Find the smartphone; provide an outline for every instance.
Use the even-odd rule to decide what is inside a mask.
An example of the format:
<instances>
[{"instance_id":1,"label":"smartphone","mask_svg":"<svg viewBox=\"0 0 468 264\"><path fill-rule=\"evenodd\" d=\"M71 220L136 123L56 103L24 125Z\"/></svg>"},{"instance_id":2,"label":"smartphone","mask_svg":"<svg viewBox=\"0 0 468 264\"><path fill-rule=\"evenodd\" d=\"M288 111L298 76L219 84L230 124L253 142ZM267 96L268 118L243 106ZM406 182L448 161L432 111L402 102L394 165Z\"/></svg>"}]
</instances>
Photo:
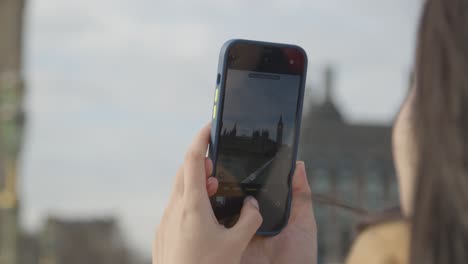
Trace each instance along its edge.
<instances>
[{"instance_id":1,"label":"smartphone","mask_svg":"<svg viewBox=\"0 0 468 264\"><path fill-rule=\"evenodd\" d=\"M291 182L294 171L298 145L307 67L307 57L305 51L299 46L246 40L230 40L221 48L214 100L209 155L213 162L213 176L219 180L219 189L211 199L213 210L219 222L229 228L237 222L245 196L253 196L258 200L263 223L257 232L258 235L274 235L279 233L288 221L291 203Z\"/></svg>"}]
</instances>

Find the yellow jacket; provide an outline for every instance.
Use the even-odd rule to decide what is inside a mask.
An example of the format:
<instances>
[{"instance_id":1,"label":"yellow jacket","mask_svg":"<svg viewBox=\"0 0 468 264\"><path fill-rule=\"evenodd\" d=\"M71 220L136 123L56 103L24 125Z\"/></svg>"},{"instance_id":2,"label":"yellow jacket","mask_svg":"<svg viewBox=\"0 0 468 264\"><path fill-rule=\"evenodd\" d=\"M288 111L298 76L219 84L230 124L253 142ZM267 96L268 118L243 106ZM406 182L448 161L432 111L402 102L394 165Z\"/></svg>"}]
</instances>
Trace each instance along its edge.
<instances>
[{"instance_id":1,"label":"yellow jacket","mask_svg":"<svg viewBox=\"0 0 468 264\"><path fill-rule=\"evenodd\" d=\"M359 235L352 247L346 262L348 264L406 264L408 263L410 235L408 224L402 221L393 221L379 224L368 228Z\"/></svg>"}]
</instances>

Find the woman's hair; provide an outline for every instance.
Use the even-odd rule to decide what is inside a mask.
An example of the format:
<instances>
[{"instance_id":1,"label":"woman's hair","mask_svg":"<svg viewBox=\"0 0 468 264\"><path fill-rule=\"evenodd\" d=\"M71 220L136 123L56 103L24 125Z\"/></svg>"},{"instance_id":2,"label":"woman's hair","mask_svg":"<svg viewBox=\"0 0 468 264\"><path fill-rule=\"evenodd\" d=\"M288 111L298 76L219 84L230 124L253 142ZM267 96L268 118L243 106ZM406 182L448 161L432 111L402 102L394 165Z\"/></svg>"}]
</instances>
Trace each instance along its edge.
<instances>
[{"instance_id":1,"label":"woman's hair","mask_svg":"<svg viewBox=\"0 0 468 264\"><path fill-rule=\"evenodd\" d=\"M413 107L415 115L414 129L418 156L418 162L413 207L410 264L461 263L468 263L468 0L427 0L421 21L417 49L415 99Z\"/></svg>"}]
</instances>

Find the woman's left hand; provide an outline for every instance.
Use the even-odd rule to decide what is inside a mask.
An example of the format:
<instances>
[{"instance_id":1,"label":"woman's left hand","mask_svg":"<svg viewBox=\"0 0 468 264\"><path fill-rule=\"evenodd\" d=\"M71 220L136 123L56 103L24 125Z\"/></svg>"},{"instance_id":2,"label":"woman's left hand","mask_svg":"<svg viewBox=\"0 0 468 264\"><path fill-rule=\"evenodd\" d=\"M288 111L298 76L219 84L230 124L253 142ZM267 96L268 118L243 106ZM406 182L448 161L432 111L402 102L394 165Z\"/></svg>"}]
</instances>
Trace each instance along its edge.
<instances>
[{"instance_id":1,"label":"woman's left hand","mask_svg":"<svg viewBox=\"0 0 468 264\"><path fill-rule=\"evenodd\" d=\"M199 263L209 264L213 263L239 263L245 249L262 222L262 218L258 209L258 202L253 198L247 198L244 203L239 220L235 226L228 229L218 223L211 206L208 193L212 189L217 189L206 185L207 179L211 174L212 166L210 160L205 157L209 140L210 125L206 125L194 140L185 157L184 163L177 173L171 197L160 223L153 246L153 264L176 264Z\"/></svg>"}]
</instances>

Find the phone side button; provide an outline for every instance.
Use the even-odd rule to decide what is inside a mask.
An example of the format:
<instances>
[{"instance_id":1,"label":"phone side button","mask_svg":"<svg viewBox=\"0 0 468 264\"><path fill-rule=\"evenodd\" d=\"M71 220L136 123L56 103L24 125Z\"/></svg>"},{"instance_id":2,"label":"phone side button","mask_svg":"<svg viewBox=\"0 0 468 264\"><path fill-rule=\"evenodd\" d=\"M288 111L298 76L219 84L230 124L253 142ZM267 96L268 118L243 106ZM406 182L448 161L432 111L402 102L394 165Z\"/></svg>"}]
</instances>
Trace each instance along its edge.
<instances>
[{"instance_id":1,"label":"phone side button","mask_svg":"<svg viewBox=\"0 0 468 264\"><path fill-rule=\"evenodd\" d=\"M217 105L215 104L213 108L213 119L216 119Z\"/></svg>"},{"instance_id":2,"label":"phone side button","mask_svg":"<svg viewBox=\"0 0 468 264\"><path fill-rule=\"evenodd\" d=\"M215 98L214 103L216 104L218 102L219 96L219 90L220 89L216 88L215 93Z\"/></svg>"}]
</instances>

